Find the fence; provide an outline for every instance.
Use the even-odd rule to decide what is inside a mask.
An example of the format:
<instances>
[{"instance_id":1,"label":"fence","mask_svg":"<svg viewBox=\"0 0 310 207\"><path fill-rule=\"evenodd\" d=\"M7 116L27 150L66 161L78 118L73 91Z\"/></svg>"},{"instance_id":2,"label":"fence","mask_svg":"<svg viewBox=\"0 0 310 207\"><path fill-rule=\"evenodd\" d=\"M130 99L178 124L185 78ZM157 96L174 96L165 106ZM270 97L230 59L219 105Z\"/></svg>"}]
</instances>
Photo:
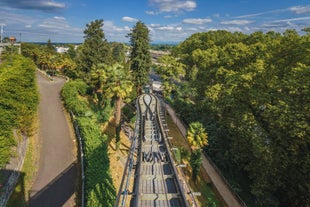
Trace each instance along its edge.
<instances>
[{"instance_id":1,"label":"fence","mask_svg":"<svg viewBox=\"0 0 310 207\"><path fill-rule=\"evenodd\" d=\"M81 207L84 207L85 203L84 190L85 190L84 185L85 187L85 182L84 165L84 157L83 144L82 137L80 135L79 128L74 116L73 112L70 111L70 116L74 126L75 132L76 135L78 139L79 151L79 156L81 167L81 201Z\"/></svg>"}]
</instances>

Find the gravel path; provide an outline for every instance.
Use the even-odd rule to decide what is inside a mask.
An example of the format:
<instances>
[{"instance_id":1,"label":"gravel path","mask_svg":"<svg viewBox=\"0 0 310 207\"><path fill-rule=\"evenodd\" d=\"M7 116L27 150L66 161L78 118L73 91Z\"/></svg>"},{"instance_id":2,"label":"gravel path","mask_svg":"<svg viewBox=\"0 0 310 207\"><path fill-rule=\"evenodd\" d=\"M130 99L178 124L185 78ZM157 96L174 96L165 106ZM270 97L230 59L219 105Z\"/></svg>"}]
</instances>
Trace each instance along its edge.
<instances>
[{"instance_id":1,"label":"gravel path","mask_svg":"<svg viewBox=\"0 0 310 207\"><path fill-rule=\"evenodd\" d=\"M74 198L76 178L76 162L74 137L65 115L60 96L60 92L65 80L60 78L55 78L54 81L50 81L37 72L37 78L40 94L39 117L39 124L40 154L39 166L36 178L29 196L31 197L29 204L29 207L59 207L57 206L71 207L75 205Z\"/></svg>"}]
</instances>

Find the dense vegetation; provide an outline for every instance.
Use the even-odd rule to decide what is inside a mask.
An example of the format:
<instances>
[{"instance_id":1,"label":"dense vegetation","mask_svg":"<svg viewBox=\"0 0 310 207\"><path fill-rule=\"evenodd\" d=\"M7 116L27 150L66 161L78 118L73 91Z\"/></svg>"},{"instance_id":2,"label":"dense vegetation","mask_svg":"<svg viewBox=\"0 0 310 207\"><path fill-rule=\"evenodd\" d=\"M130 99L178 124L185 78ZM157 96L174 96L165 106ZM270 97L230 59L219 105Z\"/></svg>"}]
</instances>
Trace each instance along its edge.
<instances>
[{"instance_id":1,"label":"dense vegetation","mask_svg":"<svg viewBox=\"0 0 310 207\"><path fill-rule=\"evenodd\" d=\"M64 100L66 108L71 111L76 115L76 120L79 126L80 133L83 139L85 162L85 190L86 206L102 206L106 207L110 206L114 206L116 195L116 191L113 185L109 167L109 160L107 151L108 141L106 135L102 134L98 120L96 115L92 112L86 99L80 97L86 97L86 94L88 86L82 80L78 80L74 81L71 81L65 84L62 90L62 96Z\"/></svg>"},{"instance_id":2,"label":"dense vegetation","mask_svg":"<svg viewBox=\"0 0 310 207\"><path fill-rule=\"evenodd\" d=\"M17 141L14 137L13 130L16 130L27 135L31 134L32 130L31 125L37 109L39 97L35 78L35 65L30 60L17 55L10 54L9 56L3 58L0 64L0 136L0 169L4 166L12 155L12 146L16 145Z\"/></svg>"},{"instance_id":3,"label":"dense vegetation","mask_svg":"<svg viewBox=\"0 0 310 207\"><path fill-rule=\"evenodd\" d=\"M22 43L22 54L26 57L27 57L31 58L38 68L45 71L49 74L54 75L57 73L61 73L65 74L69 76L73 76L75 75L74 70L76 68L76 64L73 58L75 57L76 53L73 46L69 44L69 49L67 53L57 53L54 47L50 41L51 40L49 40L46 45L42 45L29 43Z\"/></svg>"},{"instance_id":4,"label":"dense vegetation","mask_svg":"<svg viewBox=\"0 0 310 207\"><path fill-rule=\"evenodd\" d=\"M75 59L77 63L77 67L71 71L71 78L81 78L68 82L64 87L62 93L67 109L73 112L77 117L76 119L79 125L84 144L85 162L85 179L86 177L85 190L86 206L113 206L116 198L116 192L111 178L109 160L107 152L108 141L107 136L102 134L100 126L109 119L113 112L110 106L115 106L115 124L116 128L115 135L117 147L119 143L120 119L122 102L130 97L132 91L133 85L129 68L129 64L126 63L125 58L126 48L124 44L116 43L108 44L105 38L102 28L103 24L103 20L96 20L86 25L84 32L85 41L77 50Z\"/></svg>"},{"instance_id":5,"label":"dense vegetation","mask_svg":"<svg viewBox=\"0 0 310 207\"><path fill-rule=\"evenodd\" d=\"M288 30L282 34L273 32L266 33L258 32L249 35L224 31L215 31L194 34L176 47L173 51L173 58L183 64L186 72L182 82L175 85L175 90L171 93L170 100L187 123L198 121L204 124L208 133L209 145L206 150L236 190L250 206L309 206L310 200L310 128L309 124L310 116L310 78L310 35L308 34L302 36L292 30Z\"/></svg>"}]
</instances>

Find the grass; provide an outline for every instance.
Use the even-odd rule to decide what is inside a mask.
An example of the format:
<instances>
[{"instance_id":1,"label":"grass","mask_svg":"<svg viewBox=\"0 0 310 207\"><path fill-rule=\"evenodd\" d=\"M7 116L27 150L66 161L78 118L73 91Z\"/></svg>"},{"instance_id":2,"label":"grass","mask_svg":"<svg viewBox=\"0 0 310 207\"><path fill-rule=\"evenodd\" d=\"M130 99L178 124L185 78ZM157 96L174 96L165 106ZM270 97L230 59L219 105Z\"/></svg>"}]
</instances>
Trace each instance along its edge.
<instances>
[{"instance_id":1,"label":"grass","mask_svg":"<svg viewBox=\"0 0 310 207\"><path fill-rule=\"evenodd\" d=\"M169 141L173 147L176 147L180 149L183 148L184 151L186 151L187 157L182 157L183 164L184 163L186 163L188 167L182 169L184 169L183 171L193 191L197 192L201 192L201 196L197 196L198 201L199 201L201 206L212 207L220 207L224 206L224 203L216 192L216 191L213 187L205 171L201 169L196 182L193 182L191 178L190 180L191 175L191 171L188 160L189 160L190 151L190 147L186 140L180 132L178 128L170 116L168 114L167 119L167 123L169 130L169 136L173 137L173 139Z\"/></svg>"}]
</instances>

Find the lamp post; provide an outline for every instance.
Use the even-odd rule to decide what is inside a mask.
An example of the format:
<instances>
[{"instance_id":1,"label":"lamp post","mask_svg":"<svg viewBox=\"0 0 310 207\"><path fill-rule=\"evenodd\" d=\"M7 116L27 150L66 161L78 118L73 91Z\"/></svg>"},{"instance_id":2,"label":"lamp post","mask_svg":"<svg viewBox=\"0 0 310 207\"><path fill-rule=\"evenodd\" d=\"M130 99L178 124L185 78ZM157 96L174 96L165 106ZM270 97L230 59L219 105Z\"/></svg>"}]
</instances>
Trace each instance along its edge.
<instances>
[{"instance_id":1,"label":"lamp post","mask_svg":"<svg viewBox=\"0 0 310 207\"><path fill-rule=\"evenodd\" d=\"M16 40L17 39L13 36L11 36L10 35L9 40L11 44L11 48L10 61L12 65L12 58L13 50L13 46Z\"/></svg>"}]
</instances>

